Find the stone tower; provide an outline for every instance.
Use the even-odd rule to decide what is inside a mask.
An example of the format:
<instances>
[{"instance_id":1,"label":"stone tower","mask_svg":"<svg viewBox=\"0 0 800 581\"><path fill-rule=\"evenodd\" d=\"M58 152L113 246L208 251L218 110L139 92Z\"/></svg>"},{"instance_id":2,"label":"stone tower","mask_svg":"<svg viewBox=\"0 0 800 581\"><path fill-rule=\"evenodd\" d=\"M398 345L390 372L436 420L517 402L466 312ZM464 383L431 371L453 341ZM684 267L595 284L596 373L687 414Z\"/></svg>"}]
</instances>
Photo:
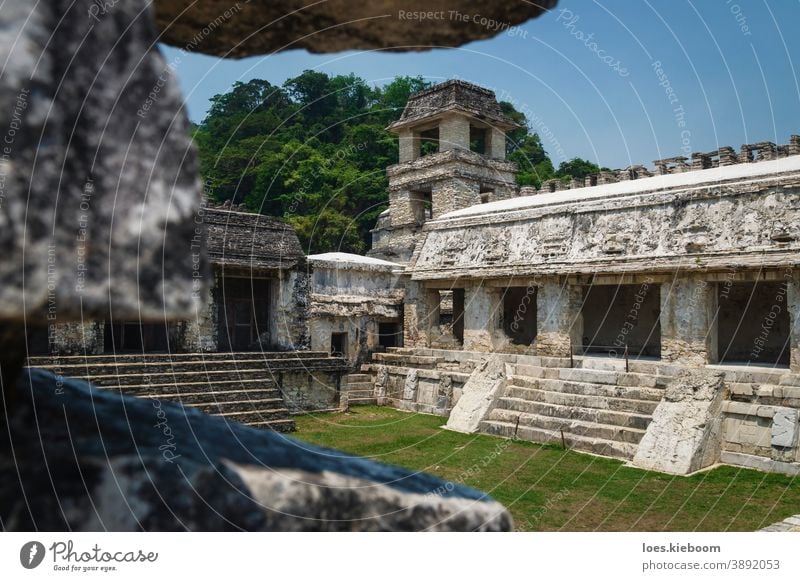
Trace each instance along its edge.
<instances>
[{"instance_id":1,"label":"stone tower","mask_svg":"<svg viewBox=\"0 0 800 581\"><path fill-rule=\"evenodd\" d=\"M519 194L515 181L516 165L506 160L506 131L518 127L516 123L502 113L493 91L459 80L451 80L425 90L412 94L400 119L386 128L399 136L399 163L387 168L390 208L381 214L374 230L371 256L401 263L409 262L415 246L418 232L426 221L451 211L482 203L509 198Z\"/></svg>"}]
</instances>

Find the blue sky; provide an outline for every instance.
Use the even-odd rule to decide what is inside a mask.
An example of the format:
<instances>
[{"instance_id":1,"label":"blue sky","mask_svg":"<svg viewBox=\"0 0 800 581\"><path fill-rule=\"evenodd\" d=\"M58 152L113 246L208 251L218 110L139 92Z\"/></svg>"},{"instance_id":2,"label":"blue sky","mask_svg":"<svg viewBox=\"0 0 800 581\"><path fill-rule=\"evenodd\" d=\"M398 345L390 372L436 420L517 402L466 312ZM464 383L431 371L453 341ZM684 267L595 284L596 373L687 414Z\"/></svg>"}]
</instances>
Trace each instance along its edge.
<instances>
[{"instance_id":1,"label":"blue sky","mask_svg":"<svg viewBox=\"0 0 800 581\"><path fill-rule=\"evenodd\" d=\"M531 119L554 163L577 156L617 169L637 162L650 166L653 159L715 149L726 144L738 149L741 143L763 141L787 142L790 134L800 132L800 36L795 32L800 19L800 0L561 0L554 11L494 38L457 48L398 54L379 51L314 55L301 50L239 60L219 59L163 47L168 62L180 58L176 67L192 121L203 120L210 96L225 92L233 83L262 77L277 85L309 68L335 75L353 72L372 84L382 84L397 75L420 75L436 82L456 77L494 89L500 98L511 101Z\"/></svg>"}]
</instances>

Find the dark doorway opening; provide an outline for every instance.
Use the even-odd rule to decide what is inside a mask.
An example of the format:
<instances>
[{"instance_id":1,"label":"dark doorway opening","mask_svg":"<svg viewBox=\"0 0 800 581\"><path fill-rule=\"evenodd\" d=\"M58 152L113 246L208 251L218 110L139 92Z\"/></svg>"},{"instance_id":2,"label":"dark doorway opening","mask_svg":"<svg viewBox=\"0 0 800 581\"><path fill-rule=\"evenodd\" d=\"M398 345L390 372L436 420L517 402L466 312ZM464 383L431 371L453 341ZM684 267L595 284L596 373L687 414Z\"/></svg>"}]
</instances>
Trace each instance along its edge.
<instances>
[{"instance_id":1,"label":"dark doorway opening","mask_svg":"<svg viewBox=\"0 0 800 581\"><path fill-rule=\"evenodd\" d=\"M345 357L347 356L347 341L348 333L344 332L331 334L331 343L330 352L332 356Z\"/></svg>"},{"instance_id":2,"label":"dark doorway opening","mask_svg":"<svg viewBox=\"0 0 800 581\"><path fill-rule=\"evenodd\" d=\"M584 335L582 343L583 352L587 354L608 354L614 356L623 356L627 352L630 357L661 357L660 300L660 285L645 282L641 284L611 285L596 285L584 287L584 300L582 308Z\"/></svg>"},{"instance_id":3,"label":"dark doorway opening","mask_svg":"<svg viewBox=\"0 0 800 581\"><path fill-rule=\"evenodd\" d=\"M504 333L510 340L513 345L528 345L532 344L537 334L537 287L510 287L506 291L503 298L503 311L502 320Z\"/></svg>"},{"instance_id":4,"label":"dark doorway opening","mask_svg":"<svg viewBox=\"0 0 800 581\"><path fill-rule=\"evenodd\" d=\"M270 281L266 279L258 279L223 277L219 291L219 299L218 322L220 351L236 350L253 350L268 349L269 313Z\"/></svg>"},{"instance_id":5,"label":"dark doorway opening","mask_svg":"<svg viewBox=\"0 0 800 581\"><path fill-rule=\"evenodd\" d=\"M173 352L172 337L173 325L165 323L144 323L133 321L121 321L123 322L106 323L104 333L104 352L109 353L136 352L144 353L161 352Z\"/></svg>"},{"instance_id":6,"label":"dark doorway opening","mask_svg":"<svg viewBox=\"0 0 800 581\"><path fill-rule=\"evenodd\" d=\"M400 345L400 324L393 322L385 322L381 323L378 323L378 342L379 346L385 349L391 347L396 347Z\"/></svg>"},{"instance_id":7,"label":"dark doorway opening","mask_svg":"<svg viewBox=\"0 0 800 581\"><path fill-rule=\"evenodd\" d=\"M464 320L465 298L465 293L464 289L452 289L453 296L452 325L453 335L459 344L463 344L464 338Z\"/></svg>"},{"instance_id":8,"label":"dark doorway opening","mask_svg":"<svg viewBox=\"0 0 800 581\"><path fill-rule=\"evenodd\" d=\"M790 351L789 345L791 328L788 306L787 285L781 282L746 282L718 286L718 302L719 308L717 316L718 348L718 362L725 363L755 364L785 367L789 367Z\"/></svg>"}]
</instances>

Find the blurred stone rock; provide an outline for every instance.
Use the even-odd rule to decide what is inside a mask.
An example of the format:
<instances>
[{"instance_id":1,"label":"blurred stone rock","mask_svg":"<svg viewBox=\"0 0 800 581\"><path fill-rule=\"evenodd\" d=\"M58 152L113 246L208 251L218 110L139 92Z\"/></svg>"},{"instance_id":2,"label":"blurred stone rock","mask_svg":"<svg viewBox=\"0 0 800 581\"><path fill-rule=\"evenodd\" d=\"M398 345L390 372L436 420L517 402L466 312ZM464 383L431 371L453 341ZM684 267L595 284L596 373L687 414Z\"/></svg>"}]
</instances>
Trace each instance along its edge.
<instances>
[{"instance_id":1,"label":"blurred stone rock","mask_svg":"<svg viewBox=\"0 0 800 581\"><path fill-rule=\"evenodd\" d=\"M310 445L272 431L250 428L171 403L134 398L34 369L24 372L18 383L18 398L10 420L10 433L2 433L0 447L0 522L7 531L83 531L266 530L375 531L380 530L499 531L512 529L511 517L502 506L480 492L427 475ZM5 453L13 446L14 456Z\"/></svg>"},{"instance_id":2,"label":"blurred stone rock","mask_svg":"<svg viewBox=\"0 0 800 581\"><path fill-rule=\"evenodd\" d=\"M193 271L192 244L201 225L195 220L203 194L182 99L170 65L159 54L151 13L143 0L99 4L91 0L70 2L12 3L0 12L0 55L7 64L0 73L0 127L4 148L0 161L0 320L38 324L109 317L109 306L115 317L151 320L194 316L193 296L202 294L205 279L200 271L200 289L192 295Z\"/></svg>"},{"instance_id":3,"label":"blurred stone rock","mask_svg":"<svg viewBox=\"0 0 800 581\"><path fill-rule=\"evenodd\" d=\"M189 51L228 57L243 57L300 48L319 53L353 50L389 49L394 51L425 50L438 47L455 47L473 41L492 37L511 29L555 6L558 0L500 2L493 0L375 0L368 2L353 2L349 0L329 0L325 2L309 3L302 0L231 2L224 0L156 0L156 19L164 42Z\"/></svg>"}]
</instances>

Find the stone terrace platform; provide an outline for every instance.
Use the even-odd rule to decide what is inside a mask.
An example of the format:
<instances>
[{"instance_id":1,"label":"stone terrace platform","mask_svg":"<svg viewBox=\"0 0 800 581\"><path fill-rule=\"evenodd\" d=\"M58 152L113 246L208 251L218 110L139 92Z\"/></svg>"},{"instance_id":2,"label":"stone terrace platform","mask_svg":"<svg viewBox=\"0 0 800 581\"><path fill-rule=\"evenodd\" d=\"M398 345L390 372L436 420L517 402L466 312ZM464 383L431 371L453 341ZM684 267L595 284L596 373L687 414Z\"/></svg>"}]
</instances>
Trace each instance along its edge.
<instances>
[{"instance_id":1,"label":"stone terrace platform","mask_svg":"<svg viewBox=\"0 0 800 581\"><path fill-rule=\"evenodd\" d=\"M543 443L565 444L571 449L628 460L632 459L670 382L687 367L652 359L621 359L599 356L577 356L566 358L422 348L394 348L385 353L375 353L371 362L362 366L360 380L363 389L369 375L375 384L374 401L406 410L448 416L463 394L464 386L487 360L499 360L505 364L505 373L499 389L494 392L479 426L479 432ZM724 393L718 431L720 462L787 474L800 474L800 454L796 447L773 446L773 418L778 414L800 409L800 376L785 369L750 366L708 365L708 369L724 375Z\"/></svg>"},{"instance_id":2,"label":"stone terrace platform","mask_svg":"<svg viewBox=\"0 0 800 581\"><path fill-rule=\"evenodd\" d=\"M98 387L153 400L168 400L250 426L292 432L295 427L289 413L335 407L338 403L341 376L348 369L345 361L322 352L299 351L295 352L185 353L175 354L134 354L33 357L28 359L28 366L47 370L55 374L87 381Z\"/></svg>"}]
</instances>

